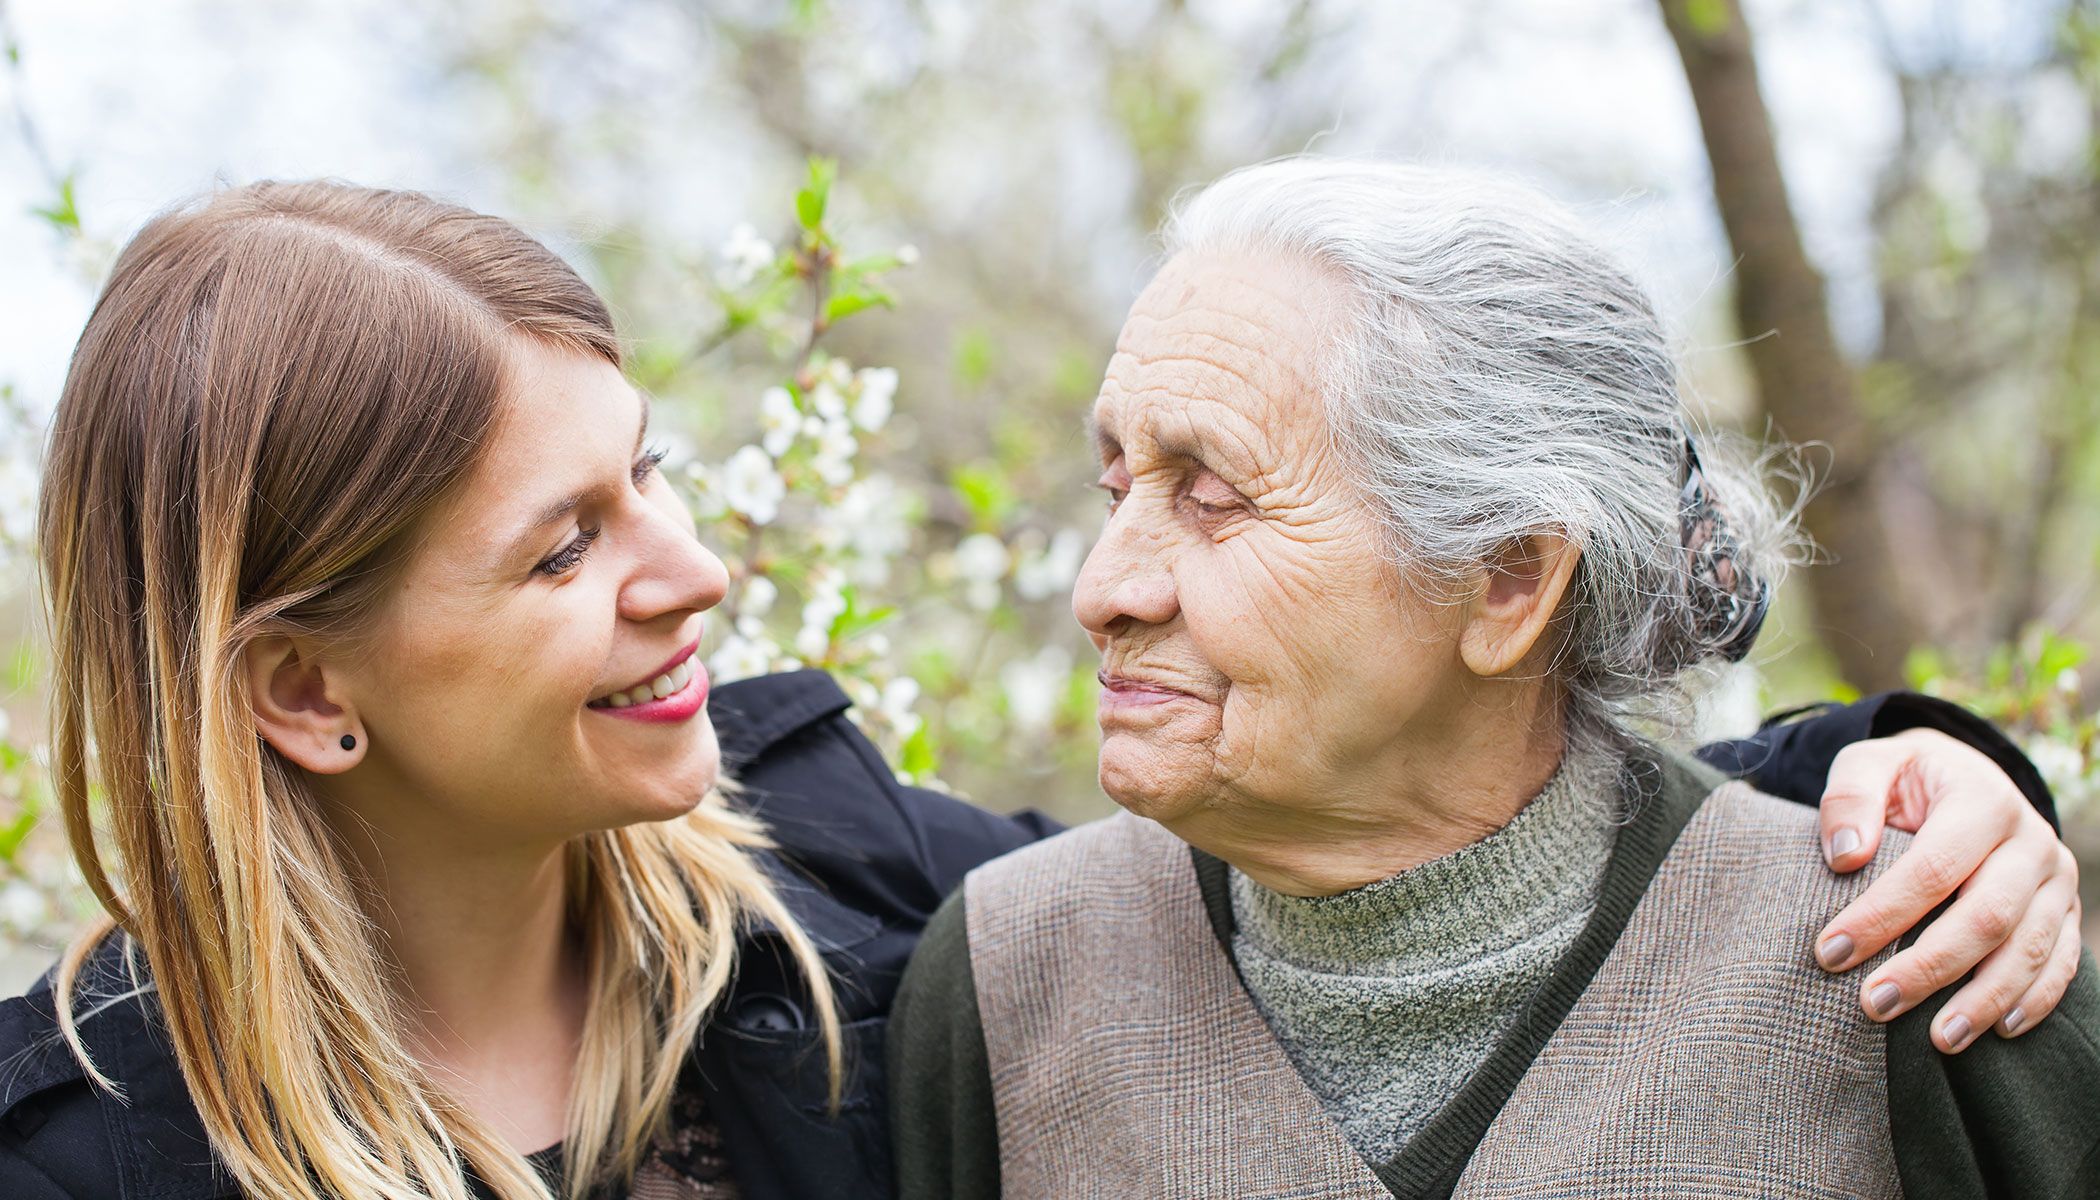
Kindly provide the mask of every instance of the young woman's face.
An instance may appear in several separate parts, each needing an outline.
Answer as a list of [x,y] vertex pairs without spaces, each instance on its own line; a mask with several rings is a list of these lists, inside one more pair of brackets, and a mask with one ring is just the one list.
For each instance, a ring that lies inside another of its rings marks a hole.
[[[509,394],[481,462],[453,500],[435,513],[380,621],[372,660],[351,665],[344,683],[364,732],[358,766],[337,782],[367,810],[396,796],[423,808],[415,823],[437,819],[480,836],[557,837],[682,814],[695,806],[716,780],[720,755],[704,703],[708,682],[697,653],[704,611],[722,601],[728,584],[724,564],[697,541],[693,520],[644,447],[647,401],[605,360],[520,340]],[[653,685],[663,698],[634,702],[632,690]]]

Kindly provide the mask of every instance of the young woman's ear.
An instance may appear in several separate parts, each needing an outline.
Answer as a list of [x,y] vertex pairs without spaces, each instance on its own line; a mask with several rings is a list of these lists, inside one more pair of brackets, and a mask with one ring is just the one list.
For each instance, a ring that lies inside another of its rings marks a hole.
[[249,644],[242,655],[257,731],[278,753],[309,771],[322,774],[340,773],[361,759],[362,731],[351,708],[340,702],[340,681],[309,645],[281,635],[267,635]]
[[1467,606],[1460,638],[1461,657],[1471,671],[1482,677],[1497,677],[1515,668],[1537,645],[1566,596],[1581,553],[1579,545],[1557,534],[1539,533],[1510,542],[1483,570],[1478,590]]

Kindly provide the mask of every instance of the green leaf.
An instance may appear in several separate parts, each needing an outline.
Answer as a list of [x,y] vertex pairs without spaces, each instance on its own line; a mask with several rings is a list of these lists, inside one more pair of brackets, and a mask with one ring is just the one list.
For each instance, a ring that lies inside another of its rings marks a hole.
[[888,293],[875,289],[856,289],[835,294],[826,302],[823,312],[824,321],[829,324],[874,307],[890,308],[894,306],[894,297]]
[[2045,633],[2042,648],[2037,661],[2037,675],[2044,686],[2050,686],[2062,671],[2079,666],[2087,656],[2085,647],[2076,642]]
[[902,268],[904,264],[895,254],[874,254],[841,265],[836,273],[839,278],[857,280],[864,277],[875,275]]
[[806,230],[815,232],[821,228],[826,204],[825,199],[809,189],[805,188],[798,190],[795,199],[798,222]]
[[1702,37],[1711,37],[1726,30],[1732,22],[1732,9],[1729,0],[1683,0],[1682,9],[1686,21],[1695,32]]
[[889,621],[896,616],[899,610],[896,606],[882,606],[864,613],[850,614],[841,620],[841,629],[838,636],[842,638],[856,637]]
[[994,464],[979,462],[957,467],[951,475],[950,484],[969,510],[977,528],[989,530],[1000,528],[1018,505],[1018,499],[1002,471]]
[[38,814],[33,804],[25,804],[23,810],[10,822],[0,829],[0,859],[12,863],[22,844],[37,822]]
[[8,692],[18,692],[26,690],[34,684],[38,676],[39,662],[34,641],[26,637],[18,642],[9,663],[6,678]]
[[34,207],[30,211],[62,233],[77,234],[82,230],[77,206],[74,176],[70,174],[60,181],[59,194],[55,203],[46,207]]
[[899,769],[914,780],[923,780],[933,775],[938,765],[928,725],[923,721],[901,747]]
[[808,184],[796,193],[796,206],[798,221],[802,227],[812,233],[820,231],[828,205],[828,199],[836,171],[836,163],[830,159],[812,156],[808,161]]
[[957,340],[953,353],[953,366],[957,379],[968,388],[982,386],[989,378],[996,360],[997,348],[991,336],[982,329],[966,330]]
[[1934,682],[1948,677],[1948,670],[1944,658],[1937,649],[1927,646],[1920,646],[1912,649],[1906,657],[1904,672],[1905,679],[1914,690],[1924,691]]

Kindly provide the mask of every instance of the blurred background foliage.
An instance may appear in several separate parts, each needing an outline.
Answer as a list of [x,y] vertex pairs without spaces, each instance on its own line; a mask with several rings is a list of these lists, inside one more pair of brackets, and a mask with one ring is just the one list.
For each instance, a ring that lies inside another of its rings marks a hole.
[[679,479],[738,583],[706,649],[722,677],[813,662],[840,672],[899,771],[1003,809],[1030,804],[1076,820],[1107,810],[1093,782],[1092,652],[1065,607],[1070,581],[1101,514],[1080,425],[1173,195],[1236,166],[1305,149],[1483,163],[1516,170],[1576,205],[1638,266],[1683,338],[1686,396],[1705,421],[1806,444],[1821,496],[1807,516],[1826,558],[1787,590],[1750,669],[1717,691],[1704,729],[1718,736],[1790,703],[1912,685],[1957,699],[2012,729],[2058,789],[2076,849],[2095,862],[2095,586],[2100,575],[2100,8],[2096,0],[1731,1],[1135,0],[470,0],[439,7],[351,3],[296,21],[273,5],[181,0],[132,19],[116,6],[0,0],[7,124],[0,143],[0,316],[0,484],[0,923],[33,960],[84,911],[55,822],[41,819],[39,655],[28,545],[39,444],[71,341],[113,248],[153,210],[221,179],[320,173],[433,190],[516,219],[560,248],[612,301]]

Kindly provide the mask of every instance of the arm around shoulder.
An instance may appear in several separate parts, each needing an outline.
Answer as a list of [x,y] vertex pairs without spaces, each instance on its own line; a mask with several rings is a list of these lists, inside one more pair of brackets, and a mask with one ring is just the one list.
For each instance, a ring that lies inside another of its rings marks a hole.
[[964,892],[958,887],[932,918],[905,974],[892,1011],[888,1035],[891,1127],[897,1173],[897,1194],[920,1200],[994,1200],[1000,1192],[998,1137],[988,1062],[970,962]]

